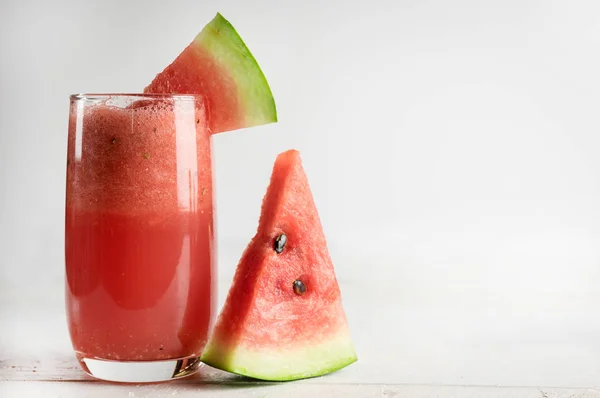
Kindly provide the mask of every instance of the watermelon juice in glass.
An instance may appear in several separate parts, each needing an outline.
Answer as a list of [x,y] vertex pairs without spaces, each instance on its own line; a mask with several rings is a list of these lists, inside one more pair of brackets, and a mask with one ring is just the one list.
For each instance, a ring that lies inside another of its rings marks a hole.
[[66,206],[66,296],[68,323],[73,346],[81,366],[88,374],[101,379],[126,382],[161,381],[192,374],[199,365],[199,358],[214,320],[215,306],[215,262],[211,146],[205,107],[201,97],[191,95],[103,94],[101,95],[71,95],[68,140]]

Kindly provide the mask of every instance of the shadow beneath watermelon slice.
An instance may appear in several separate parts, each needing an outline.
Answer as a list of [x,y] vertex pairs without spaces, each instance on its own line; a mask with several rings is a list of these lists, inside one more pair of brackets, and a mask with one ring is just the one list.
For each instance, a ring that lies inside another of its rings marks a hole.
[[185,388],[207,390],[245,389],[256,388],[266,388],[277,385],[283,382],[273,382],[260,380],[233,374],[222,371],[203,364],[201,368],[193,375],[172,382],[169,384],[177,384],[178,388]]

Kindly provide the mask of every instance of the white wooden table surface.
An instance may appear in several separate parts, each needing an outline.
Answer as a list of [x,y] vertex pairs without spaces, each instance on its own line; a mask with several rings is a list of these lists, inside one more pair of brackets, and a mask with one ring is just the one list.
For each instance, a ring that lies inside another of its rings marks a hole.
[[[359,358],[358,362],[336,373],[323,377],[288,383],[263,383],[230,375],[206,367],[196,375],[184,380],[160,384],[132,385],[111,384],[90,379],[79,369],[71,350],[65,319],[62,279],[49,277],[45,289],[38,286],[0,286],[0,397],[190,397],[194,396],[319,397],[357,396],[362,397],[536,397],[600,397],[600,346],[600,315],[596,310],[599,299],[595,290],[556,285],[475,285],[447,274],[442,283],[422,283],[430,269],[421,271],[409,264],[404,267],[413,271],[397,273],[395,277],[365,277],[358,281],[338,271],[344,300]],[[222,303],[233,269],[223,269],[219,296]],[[378,260],[381,268],[393,268],[394,264],[370,257],[370,261]],[[356,257],[347,261],[367,261]],[[546,259],[549,263],[563,259]]]

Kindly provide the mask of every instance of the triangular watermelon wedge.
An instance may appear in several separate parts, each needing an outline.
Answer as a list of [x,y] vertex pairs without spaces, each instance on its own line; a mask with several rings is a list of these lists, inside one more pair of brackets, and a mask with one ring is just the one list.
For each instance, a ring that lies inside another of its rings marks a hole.
[[203,95],[207,104],[210,131],[214,134],[227,131],[272,123],[277,121],[277,113],[274,99],[268,83],[256,60],[234,27],[218,12],[217,14],[202,30],[174,61],[155,77],[151,84],[144,89],[144,93],[165,94],[192,94]]
[[207,364],[226,371],[263,380],[292,380],[323,375],[345,367],[357,360],[332,262],[327,247],[323,230],[299,153],[295,149],[279,154],[274,166],[269,187],[263,201],[258,231],[242,255],[225,303],[201,358]]

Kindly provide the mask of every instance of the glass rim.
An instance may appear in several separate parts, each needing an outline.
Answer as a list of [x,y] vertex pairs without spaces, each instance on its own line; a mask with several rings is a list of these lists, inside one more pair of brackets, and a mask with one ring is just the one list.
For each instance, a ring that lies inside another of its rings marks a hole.
[[135,98],[158,99],[171,98],[181,100],[195,100],[204,98],[201,94],[180,94],[158,93],[119,93],[76,93],[69,96],[70,100],[103,100],[113,98],[123,98],[130,97]]

